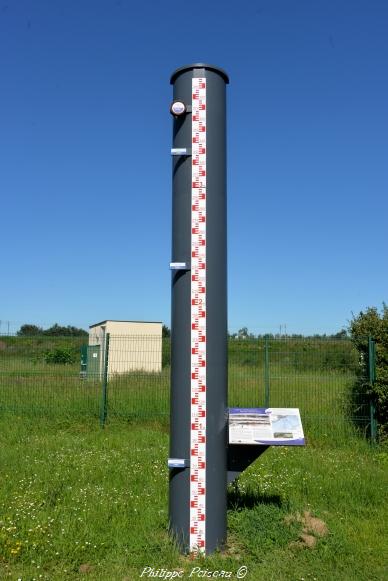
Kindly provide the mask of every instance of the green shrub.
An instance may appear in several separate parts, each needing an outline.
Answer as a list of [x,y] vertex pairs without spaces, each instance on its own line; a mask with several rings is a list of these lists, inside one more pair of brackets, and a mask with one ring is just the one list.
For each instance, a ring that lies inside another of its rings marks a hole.
[[76,354],[73,349],[69,348],[54,348],[54,349],[46,351],[44,355],[44,359],[46,363],[51,364],[71,364],[76,362]]
[[[379,433],[380,439],[388,438],[388,307],[384,303],[381,314],[376,307],[370,307],[364,312],[360,312],[358,316],[353,318],[350,324],[350,330],[352,339],[360,355],[359,373],[356,389],[359,396],[363,394],[374,399],[376,410],[376,418],[379,425]],[[368,335],[374,339],[376,346],[376,378],[373,384],[369,381],[369,362]]]

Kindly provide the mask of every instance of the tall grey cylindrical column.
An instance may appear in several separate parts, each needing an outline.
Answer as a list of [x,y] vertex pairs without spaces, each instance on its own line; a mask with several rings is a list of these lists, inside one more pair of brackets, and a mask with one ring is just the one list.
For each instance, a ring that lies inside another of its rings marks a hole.
[[[169,526],[182,551],[198,551],[208,554],[223,545],[226,539],[226,510],[227,465],[227,203],[226,203],[226,85],[230,81],[222,69],[205,64],[194,64],[177,69],[170,78],[173,86],[172,319]],[[204,325],[202,338],[199,330],[200,349],[205,343],[206,351],[198,365],[195,347],[198,337],[193,304],[197,301],[194,263],[203,275],[200,299],[206,306],[202,313]],[[204,253],[203,265],[197,255],[196,220],[206,223],[206,234],[199,235],[199,253]],[[197,398],[193,378],[198,377],[195,365],[202,366],[200,372],[199,390],[202,391]],[[205,487],[197,486],[198,473],[193,468],[199,463],[199,477],[205,475]],[[199,182],[195,176],[196,163],[200,164]],[[198,202],[194,201],[199,192],[201,208],[198,215]],[[196,429],[199,425],[199,444],[196,443]],[[203,450],[203,462],[200,461],[201,445]],[[198,140],[202,144],[198,155]],[[206,376],[200,375],[206,369]]]

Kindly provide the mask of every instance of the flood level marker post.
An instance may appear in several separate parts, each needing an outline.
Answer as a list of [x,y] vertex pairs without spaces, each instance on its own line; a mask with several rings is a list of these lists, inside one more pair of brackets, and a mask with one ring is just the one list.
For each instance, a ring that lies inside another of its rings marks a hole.
[[226,539],[227,433],[227,277],[226,254],[226,86],[229,77],[222,69],[201,63],[182,67],[172,74],[173,98],[171,109],[173,116],[173,192],[172,281],[171,409],[169,512],[171,532],[184,552],[209,553],[222,546]]

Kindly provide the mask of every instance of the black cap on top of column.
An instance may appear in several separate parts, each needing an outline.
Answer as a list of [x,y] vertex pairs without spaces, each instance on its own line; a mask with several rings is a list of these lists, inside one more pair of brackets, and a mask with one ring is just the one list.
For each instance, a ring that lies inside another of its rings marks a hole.
[[227,85],[229,82],[229,78],[227,73],[221,68],[213,65],[202,63],[193,63],[195,64],[186,65],[179,68],[174,71],[170,79],[170,84],[174,84],[177,77],[182,73],[190,70],[197,69],[206,69],[217,73],[221,75]]

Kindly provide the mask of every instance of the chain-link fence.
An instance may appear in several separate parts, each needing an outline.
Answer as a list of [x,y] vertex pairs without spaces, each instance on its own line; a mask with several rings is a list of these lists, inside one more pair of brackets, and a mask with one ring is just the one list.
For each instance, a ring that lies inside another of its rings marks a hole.
[[239,407],[253,407],[258,403],[266,407],[290,407],[299,408],[306,433],[335,438],[356,432],[374,437],[376,430],[372,400],[361,386],[370,380],[369,374],[374,368],[374,361],[362,361],[351,340],[347,339],[315,338],[295,338],[282,337],[277,339],[245,340],[229,341],[229,405]]
[[1,336],[0,341],[0,410],[20,414],[45,414],[54,416],[79,415],[91,414],[98,415],[99,411],[101,387],[99,383],[93,382],[86,386],[80,375],[80,353],[85,337],[49,337],[45,336],[31,337],[16,337]]
[[[91,336],[85,345],[85,337],[0,337],[0,411],[21,414],[46,414],[52,416],[95,416],[103,423],[109,418],[168,417],[170,386],[170,339],[157,336],[107,336],[97,339]],[[229,340],[229,405],[235,407],[296,407],[300,409],[306,435],[343,435],[355,432],[368,436],[375,433],[372,402],[360,386],[373,379],[373,347],[369,350],[371,361],[362,361],[350,339],[292,338]]]

